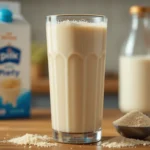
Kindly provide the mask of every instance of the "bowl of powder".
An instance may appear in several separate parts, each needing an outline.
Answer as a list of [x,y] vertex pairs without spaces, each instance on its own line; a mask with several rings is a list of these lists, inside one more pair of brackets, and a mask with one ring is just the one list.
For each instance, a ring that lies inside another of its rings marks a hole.
[[143,113],[136,110],[132,111],[126,114],[122,117],[113,122],[113,124],[116,129],[118,133],[125,137],[130,138],[139,139],[143,139],[149,136],[150,134],[150,118],[146,115]]

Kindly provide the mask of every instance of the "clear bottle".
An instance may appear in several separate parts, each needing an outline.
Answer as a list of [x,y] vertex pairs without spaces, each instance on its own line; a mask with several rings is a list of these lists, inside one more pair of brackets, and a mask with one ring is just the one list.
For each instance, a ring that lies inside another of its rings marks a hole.
[[141,111],[146,112],[150,112],[150,7],[133,6],[130,8],[130,12],[132,17],[132,21],[131,28],[129,36],[127,40],[123,46],[121,54],[119,61],[119,80],[120,78],[119,87],[119,107],[122,112],[128,112],[135,109]]

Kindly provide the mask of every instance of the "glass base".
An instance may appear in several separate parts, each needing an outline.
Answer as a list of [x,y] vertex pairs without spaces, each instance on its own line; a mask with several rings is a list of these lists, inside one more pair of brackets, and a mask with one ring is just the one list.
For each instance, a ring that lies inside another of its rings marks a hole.
[[97,142],[101,140],[102,134],[101,129],[95,132],[79,133],[70,133],[64,132],[53,130],[53,137],[55,141],[65,143],[80,144],[93,143]]

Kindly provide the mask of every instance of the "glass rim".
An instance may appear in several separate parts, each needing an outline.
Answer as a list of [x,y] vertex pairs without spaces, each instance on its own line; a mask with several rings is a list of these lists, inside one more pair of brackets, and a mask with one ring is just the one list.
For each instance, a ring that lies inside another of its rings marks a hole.
[[66,16],[71,17],[83,17],[81,16],[86,17],[94,17],[103,18],[105,22],[106,21],[107,23],[107,17],[103,15],[91,14],[59,14],[55,15],[50,15],[46,16],[47,19],[51,18],[52,19],[56,19],[58,17],[68,17]]

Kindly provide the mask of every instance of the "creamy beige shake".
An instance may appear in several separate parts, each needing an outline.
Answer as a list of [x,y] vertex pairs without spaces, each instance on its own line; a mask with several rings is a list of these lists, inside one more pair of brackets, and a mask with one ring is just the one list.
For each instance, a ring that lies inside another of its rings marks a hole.
[[50,80],[51,111],[52,113],[52,126],[54,130],[59,131],[73,133],[80,133],[91,132],[99,130],[101,126],[103,107],[104,82],[105,66],[105,49],[106,27],[106,23],[93,23],[70,21],[64,21],[55,24],[47,23],[47,31],[48,53]]

